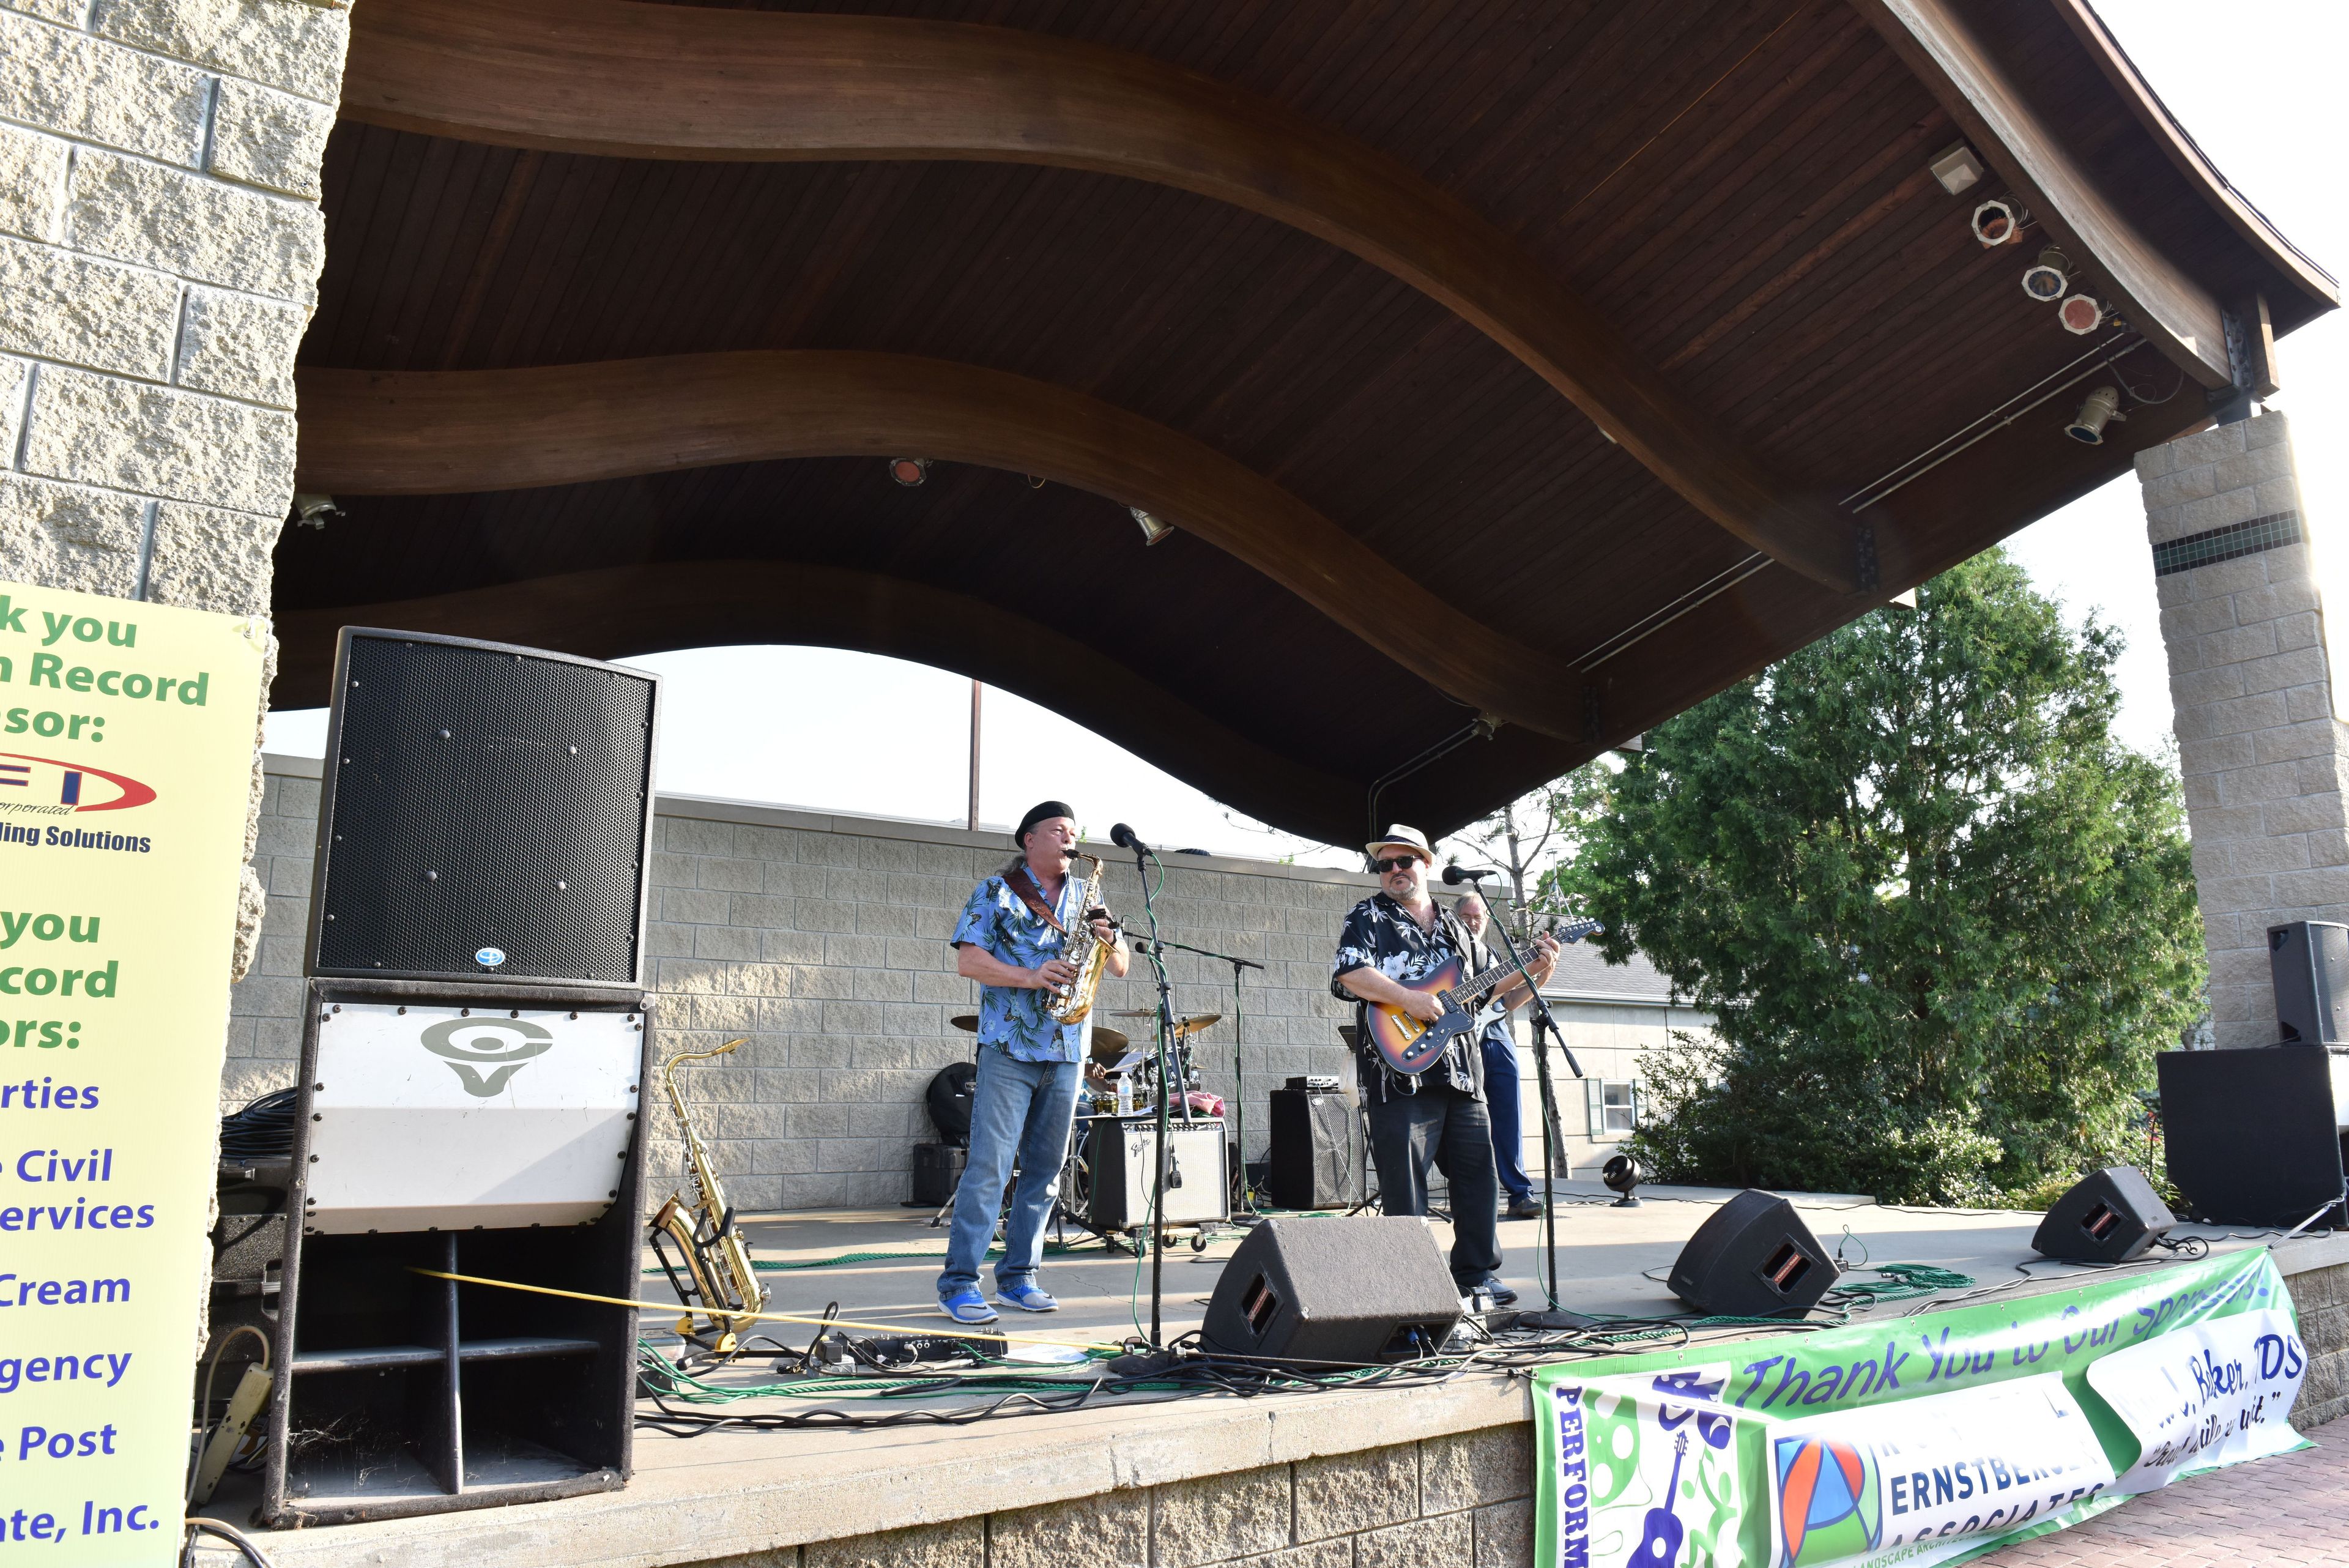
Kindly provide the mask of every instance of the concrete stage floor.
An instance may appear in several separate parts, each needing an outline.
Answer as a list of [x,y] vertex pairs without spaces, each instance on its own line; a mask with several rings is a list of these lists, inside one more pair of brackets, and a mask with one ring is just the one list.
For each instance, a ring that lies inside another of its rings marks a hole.
[[[1436,1385],[1230,1398],[1100,1400],[1081,1409],[967,1426],[712,1433],[685,1439],[638,1430],[633,1479],[624,1490],[527,1506],[264,1535],[276,1568],[374,1563],[428,1568],[691,1563],[997,1510],[1009,1510],[1321,1455],[1481,1429],[1526,1418],[1524,1378],[1484,1370]],[[921,1210],[809,1211],[745,1220],[757,1258],[799,1263],[851,1252],[917,1253],[829,1267],[770,1272],[771,1311],[818,1313],[837,1301],[841,1317],[921,1331],[947,1332],[932,1291],[946,1237]],[[1659,1282],[1689,1236],[1729,1193],[1719,1189],[1644,1189],[1640,1208],[1619,1209],[1595,1185],[1560,1187],[1559,1288],[1563,1305],[1589,1313],[1652,1315],[1683,1311]],[[2018,1294],[2063,1286],[2085,1271],[2044,1262],[2022,1275],[2038,1214],[1884,1208],[1861,1199],[1790,1194],[1823,1245],[1852,1263],[1928,1262]],[[1070,1342],[1116,1342],[1148,1322],[1148,1263],[1117,1254],[1089,1240],[1081,1251],[1045,1257],[1044,1280],[1064,1306],[1049,1316],[1006,1312],[999,1328]],[[1168,1337],[1195,1327],[1240,1232],[1226,1231],[1201,1255],[1180,1242],[1164,1259],[1164,1324]],[[1537,1221],[1504,1223],[1505,1276],[1525,1294],[1520,1308],[1539,1306]],[[2278,1251],[2287,1272],[2349,1260],[2349,1236],[2295,1240]],[[250,1479],[233,1477],[209,1512],[243,1525],[258,1493]],[[1890,1323],[1944,1297],[1878,1304],[1853,1321]],[[718,1381],[773,1381],[773,1358],[745,1358]],[[837,1400],[761,1398],[713,1410],[805,1409]],[[2217,1230],[2182,1227],[2221,1251],[2262,1244]],[[774,1324],[775,1337],[805,1345],[809,1327]],[[643,1300],[666,1300],[667,1284],[657,1272],[644,1280]],[[667,1340],[664,1317],[644,1314],[646,1337]],[[1742,1328],[1703,1334],[1725,1340],[1750,1336]]]

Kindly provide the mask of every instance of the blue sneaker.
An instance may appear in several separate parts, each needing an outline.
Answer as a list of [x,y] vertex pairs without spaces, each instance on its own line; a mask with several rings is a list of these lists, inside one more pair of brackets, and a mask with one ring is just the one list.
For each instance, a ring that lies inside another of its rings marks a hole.
[[1056,1311],[1059,1303],[1053,1296],[1030,1281],[1013,1288],[998,1287],[996,1300],[1008,1306],[1030,1313],[1046,1313]]
[[966,1285],[950,1295],[939,1299],[940,1311],[957,1324],[974,1326],[995,1323],[999,1315],[983,1299],[975,1286]]

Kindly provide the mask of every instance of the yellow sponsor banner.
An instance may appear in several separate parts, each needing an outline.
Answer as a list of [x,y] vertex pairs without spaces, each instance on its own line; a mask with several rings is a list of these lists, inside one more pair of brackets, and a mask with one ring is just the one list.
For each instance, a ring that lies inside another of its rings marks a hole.
[[0,581],[0,1561],[36,1560],[60,1567],[171,1563],[179,1552],[201,1301],[210,1271],[206,1231],[243,841],[266,632],[260,621]]

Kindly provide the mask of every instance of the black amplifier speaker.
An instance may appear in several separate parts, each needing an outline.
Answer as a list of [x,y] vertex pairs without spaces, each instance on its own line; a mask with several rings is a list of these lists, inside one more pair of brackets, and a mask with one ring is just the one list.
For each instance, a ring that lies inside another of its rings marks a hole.
[[1355,1110],[1343,1096],[1332,1091],[1284,1088],[1270,1092],[1268,1196],[1276,1208],[1301,1210],[1349,1207],[1359,1198],[1352,1134]]
[[2282,1043],[2323,1045],[2349,1044],[2349,926],[2328,922],[2299,921],[2268,928],[2271,976]]
[[1364,1365],[1431,1355],[1444,1342],[1462,1316],[1457,1289],[1432,1231],[1417,1217],[1273,1217],[1257,1225],[1240,1244],[1220,1275],[1204,1320],[1202,1337],[1211,1351],[1284,1361]]
[[1837,1270],[1786,1199],[1751,1189],[1739,1193],[1701,1224],[1674,1263],[1666,1282],[1671,1293],[1698,1312],[1711,1315],[1758,1317],[1805,1310],[1816,1303],[1837,1277]]
[[618,666],[505,645],[422,634],[347,628],[340,635],[319,821],[307,948],[312,974],[377,979],[472,979],[631,987],[640,981],[658,678]]
[[2295,1226],[2344,1198],[2344,1161],[2332,1077],[2332,1051],[2281,1046],[2247,1049],[2168,1052],[2156,1056],[2167,1170],[2188,1220],[2274,1229]]
[[2132,1167],[2117,1166],[2094,1172],[2074,1186],[2047,1212],[2033,1236],[2033,1249],[2044,1257],[2088,1262],[2118,1263],[2132,1261],[2144,1253],[2174,1226],[2175,1219],[2143,1174]]

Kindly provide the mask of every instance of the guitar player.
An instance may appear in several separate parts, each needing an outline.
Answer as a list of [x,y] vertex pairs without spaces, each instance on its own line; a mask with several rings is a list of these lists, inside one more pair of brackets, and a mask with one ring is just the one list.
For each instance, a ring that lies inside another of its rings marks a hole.
[[[1428,1170],[1440,1161],[1450,1181],[1454,1239],[1449,1265],[1463,1295],[1482,1288],[1501,1306],[1514,1302],[1516,1294],[1498,1279],[1497,1179],[1478,1043],[1471,1031],[1454,1037],[1440,1058],[1420,1073],[1399,1073],[1366,1046],[1357,1065],[1385,1214],[1426,1215]],[[1439,996],[1411,986],[1450,961],[1467,971],[1472,944],[1454,920],[1435,905],[1428,887],[1433,848],[1418,829],[1398,825],[1364,848],[1381,890],[1349,911],[1332,965],[1331,992],[1356,1004],[1357,1039],[1369,1042],[1367,1012],[1373,1003],[1400,1008],[1425,1023],[1436,1023],[1446,1012]],[[1545,981],[1555,965],[1557,943],[1541,936],[1526,957],[1536,983]],[[1502,999],[1515,1004],[1529,998],[1521,978],[1505,989]]]

